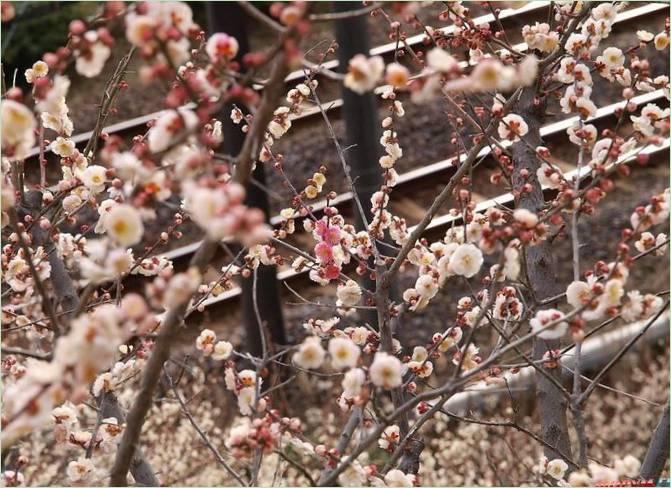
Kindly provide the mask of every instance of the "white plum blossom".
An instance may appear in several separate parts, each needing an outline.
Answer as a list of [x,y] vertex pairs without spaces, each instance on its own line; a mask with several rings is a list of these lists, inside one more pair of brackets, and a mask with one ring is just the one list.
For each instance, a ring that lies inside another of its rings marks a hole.
[[388,450],[395,445],[400,441],[400,427],[397,425],[391,425],[385,428],[381,436],[378,440],[378,446],[382,449]]
[[442,352],[445,352],[452,347],[458,344],[461,340],[463,336],[463,332],[461,328],[456,326],[451,328],[443,334],[435,334],[433,338],[434,343],[439,343],[438,350]]
[[208,329],[203,329],[199,335],[196,340],[196,349],[200,350],[206,355],[211,355],[214,350],[214,346],[216,339],[216,334],[212,330]]
[[347,73],[344,82],[345,86],[358,94],[362,94],[375,88],[382,77],[385,69],[384,62],[380,56],[375,56],[368,58],[362,54],[358,54],[350,59]]
[[544,187],[556,189],[560,188],[561,184],[563,180],[563,175],[560,169],[553,167],[546,163],[542,163],[538,169],[536,173],[539,183]]
[[581,33],[572,33],[568,38],[564,46],[568,53],[573,56],[578,57],[589,45],[586,36]]
[[386,68],[386,75],[385,79],[387,83],[397,89],[401,89],[405,88],[409,80],[410,76],[408,69],[402,65],[398,63],[389,63]]
[[507,140],[516,141],[528,133],[528,126],[524,119],[518,115],[514,114],[509,114],[503,118],[499,124],[498,129],[499,138],[500,137]]
[[24,105],[15,101],[4,99],[0,105],[1,109],[2,135],[2,155],[14,160],[24,159],[29,151],[35,145],[35,136],[34,131],[37,125],[35,118],[32,112]]
[[193,131],[198,124],[198,117],[192,110],[181,108],[176,111],[168,111],[162,114],[154,123],[147,135],[148,146],[151,152],[156,153],[164,151],[169,148],[175,137],[184,130],[189,131]]
[[615,469],[620,476],[632,479],[638,477],[640,471],[641,465],[641,461],[634,456],[630,454],[621,459],[616,459],[613,464]]
[[226,360],[232,355],[233,351],[233,347],[231,343],[227,341],[218,341],[214,346],[213,351],[211,357],[215,360]]
[[660,51],[666,49],[669,45],[669,35],[665,32],[661,32],[655,36],[654,41],[655,48]]
[[551,52],[558,46],[559,40],[559,33],[551,30],[549,24],[536,22],[534,26],[525,25],[522,30],[523,37],[530,49],[536,49],[542,52]]
[[564,460],[560,459],[553,459],[547,463],[546,469],[546,473],[557,481],[563,479],[568,469],[568,464]]
[[451,256],[449,262],[449,268],[452,273],[469,278],[478,273],[484,261],[482,251],[476,246],[469,243],[459,245]]
[[69,481],[76,485],[84,485],[91,484],[96,474],[96,468],[92,460],[81,455],[77,460],[70,461],[66,469],[66,473]]
[[170,281],[163,295],[162,304],[165,309],[188,302],[193,294],[197,290],[201,280],[201,275],[196,267],[190,267],[187,271],[174,275]]
[[468,79],[470,86],[470,90],[493,91],[506,91],[515,86],[517,73],[515,69],[511,66],[506,66],[499,61],[494,59],[484,59],[475,66],[471,75]]
[[433,48],[427,54],[427,65],[435,71],[442,73],[447,73],[459,68],[458,61],[444,50],[439,48]]
[[384,479],[386,486],[391,487],[413,487],[415,480],[415,475],[411,474],[406,474],[402,471],[398,469],[392,469],[385,474]]
[[596,60],[597,63],[603,63],[608,70],[613,70],[621,67],[624,65],[625,59],[622,50],[616,47],[608,47],[603,51],[602,55],[597,57]]
[[[567,129],[567,133],[571,142],[579,146],[583,146],[591,147],[596,141],[598,135],[596,127],[590,124],[584,124],[580,128],[580,124],[576,124]],[[576,133],[582,134],[579,137]]]
[[241,414],[247,416],[253,414],[253,407],[255,403],[256,399],[256,388],[251,386],[241,389],[237,394],[238,406]]
[[531,329],[533,333],[537,333],[538,337],[550,340],[560,338],[564,336],[568,327],[567,322],[563,321],[564,315],[561,311],[554,309],[548,309],[544,310],[541,310],[536,313],[535,317],[530,320]]
[[27,82],[32,84],[36,79],[41,78],[47,75],[49,70],[48,64],[41,60],[34,63],[31,68],[27,69],[24,74]]
[[361,393],[362,388],[365,383],[366,375],[362,368],[353,368],[348,371],[345,374],[342,381],[343,395],[350,398],[357,396]]
[[51,143],[50,148],[54,153],[62,157],[69,157],[73,155],[75,151],[75,144],[73,140],[59,136]]
[[402,383],[402,366],[399,359],[385,352],[377,352],[370,367],[369,372],[371,380],[374,385],[388,389],[399,387]]
[[569,284],[566,290],[566,297],[569,304],[575,308],[579,308],[583,306],[590,297],[591,295],[591,290],[589,284],[585,282],[581,281],[574,281]]
[[337,370],[341,370],[355,367],[358,361],[361,352],[358,346],[351,340],[345,337],[334,337],[329,341],[328,350],[331,360],[331,366]]
[[92,194],[97,194],[101,192],[105,189],[106,175],[106,168],[98,165],[87,166],[81,177],[83,183]]
[[356,282],[352,280],[348,280],[345,284],[340,284],[337,288],[338,306],[351,307],[357,305],[361,299],[362,291],[360,287]]
[[295,364],[301,368],[306,369],[317,369],[321,367],[325,358],[326,352],[321,345],[320,339],[316,337],[307,337],[299,347],[297,352],[293,355],[292,359]]
[[104,227],[110,237],[123,246],[132,246],[140,242],[144,231],[144,227],[139,213],[133,206],[123,204],[113,206],[106,217]]
[[84,36],[89,44],[85,52],[75,52],[76,59],[75,64],[75,68],[78,73],[88,78],[92,78],[98,76],[102,71],[111,54],[111,49],[105,44],[99,40],[96,31],[88,31]]
[[517,208],[513,213],[513,217],[523,228],[528,229],[534,228],[538,223],[539,220],[537,215],[529,210],[522,208]]

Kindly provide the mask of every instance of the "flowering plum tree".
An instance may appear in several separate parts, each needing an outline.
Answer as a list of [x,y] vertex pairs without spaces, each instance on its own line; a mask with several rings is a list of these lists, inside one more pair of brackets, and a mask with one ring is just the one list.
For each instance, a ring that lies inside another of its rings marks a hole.
[[[181,413],[208,451],[191,470],[214,465],[219,476],[214,483],[245,486],[273,484],[419,486],[432,425],[441,415],[524,432],[542,460],[525,472],[532,483],[581,486],[627,478],[659,478],[668,457],[669,404],[658,412],[659,426],[648,434],[651,446],[641,460],[616,446],[610,465],[591,456],[593,432],[583,413],[604,376],[667,311],[668,290],[640,290],[632,276],[639,264],[666,253],[669,190],[640,196],[646,204],[620,209],[626,220],[617,242],[603,242],[602,259],[583,255],[579,222],[590,219],[608,194],[617,194],[616,177],[626,181],[632,164],[646,164],[669,137],[669,78],[647,58],[669,47],[669,18],[654,32],[637,30],[633,45],[612,42],[614,26],[629,7],[623,2],[554,1],[541,5],[545,21],[506,31],[498,3],[444,2],[432,26],[420,19],[422,4],[375,3],[324,15],[308,2],[274,3],[267,13],[244,1],[240,8],[275,34],[275,42],[236,61],[240,43],[227,32],[204,33],[186,2],[107,2],[96,18],[72,21],[66,46],[39,59],[23,74],[30,90],[2,85],[2,374],[5,385],[2,412],[3,474],[6,486],[22,485],[42,461],[27,456],[25,446],[39,441],[54,446],[55,477],[74,485],[181,484],[153,460],[183,436],[173,423],[158,434],[154,425]],[[389,205],[405,177],[396,170],[404,155],[401,122],[408,104],[445,103],[453,158],[449,180],[431,196],[420,219],[413,227]],[[379,186],[369,199],[361,199],[347,157],[330,119],[319,76],[341,82],[351,93],[381,96]],[[287,266],[321,286],[319,300],[290,289],[312,312],[302,321],[304,337],[290,345],[273,343],[256,287],[259,266]],[[353,216],[343,211],[326,163],[310,169],[303,184],[288,175],[278,143],[308,106],[324,125],[353,204]],[[536,425],[525,427],[515,415],[505,422],[461,418],[449,410],[449,402],[465,392],[507,386],[523,368],[534,374]],[[140,57],[139,82],[163,82],[165,110],[130,142],[104,132],[103,126],[128,84],[129,62]],[[330,69],[340,47],[328,38],[306,46],[317,23],[365,16],[390,34],[392,59],[356,53],[341,74]],[[189,320],[211,300],[234,288],[240,278],[251,279],[252,307],[257,319],[260,354],[252,354],[221,328]],[[83,145],[73,134],[77,123],[69,110],[70,66],[81,77],[99,77],[115,50],[114,26],[120,27],[131,50],[120,59],[104,89],[94,129]],[[329,380],[319,407],[324,418],[338,412],[338,436],[316,440],[304,415],[292,416],[296,382]],[[245,203],[246,189],[258,164],[275,173],[292,193],[275,220]],[[587,338],[623,324],[639,324],[634,334],[591,379],[585,377],[583,346]],[[404,341],[404,325],[448,296],[455,309],[441,311],[445,327],[419,346]],[[200,228],[204,237],[185,269],[177,269],[161,248],[180,239],[188,222]],[[509,204],[478,205],[476,175],[485,156],[497,167],[489,182],[511,196]],[[572,170],[558,163],[540,130],[554,117],[570,121],[563,129]],[[223,154],[222,107],[234,107],[226,116],[245,137],[238,154]],[[205,364],[218,374],[196,380],[216,394],[189,396],[182,375]],[[206,427],[191,410],[222,401],[229,420]],[[616,121],[608,127],[599,118],[597,88],[611,94]],[[556,262],[555,247],[562,238],[571,244],[572,260]],[[428,232],[439,215],[451,218],[448,230],[438,237]],[[198,364],[176,359],[186,340]],[[293,69],[304,70],[301,78],[287,89],[285,81]],[[58,171],[48,172],[47,152],[57,155]],[[658,91],[661,99],[639,106],[640,97]],[[13,17],[13,4],[2,2],[3,21]],[[221,247],[229,254],[223,267],[213,257]],[[487,21],[475,21],[471,9],[485,10]],[[398,299],[390,291],[411,278]],[[125,286],[132,276],[143,282],[141,287]],[[409,31],[420,33],[420,43],[410,43]],[[158,435],[174,436],[157,447]],[[562,280],[562,269],[570,269],[571,280]],[[36,154],[40,167],[27,163]],[[159,213],[171,208],[170,220]]]

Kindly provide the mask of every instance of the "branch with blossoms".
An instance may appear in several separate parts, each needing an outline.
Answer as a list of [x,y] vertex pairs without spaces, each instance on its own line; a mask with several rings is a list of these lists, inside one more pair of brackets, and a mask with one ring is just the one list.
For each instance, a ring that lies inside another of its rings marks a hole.
[[[311,13],[310,3],[273,3],[267,13],[245,1],[240,6],[274,33],[275,41],[266,49],[243,57],[247,71],[241,75],[237,40],[222,32],[207,36],[194,21],[189,5],[179,2],[107,3],[99,17],[70,24],[68,46],[46,55],[24,73],[31,95],[12,87],[2,97],[3,318],[3,442],[15,446],[49,426],[55,444],[69,446],[63,469],[70,484],[129,484],[157,485],[164,481],[156,441],[155,420],[179,412],[189,430],[210,452],[219,479],[245,486],[270,483],[291,468],[312,485],[418,486],[435,417],[520,431],[543,456],[531,474],[542,484],[595,484],[614,476],[659,476],[668,405],[661,415],[643,463],[631,456],[616,459],[613,468],[597,465],[591,421],[584,412],[606,377],[668,309],[668,292],[639,292],[633,272],[668,251],[669,239],[663,232],[669,213],[669,190],[646,196],[646,203],[634,209],[617,242],[602,244],[607,261],[592,262],[580,245],[586,234],[580,227],[616,189],[615,172],[626,181],[632,162],[648,163],[650,149],[662,147],[669,134],[669,109],[651,103],[639,108],[637,94],[668,89],[668,76],[656,75],[645,51],[668,49],[668,20],[658,34],[638,30],[633,47],[604,46],[624,13],[622,3],[552,2],[547,5],[548,22],[524,26],[519,33],[507,32],[499,7],[487,1],[488,21],[473,19],[468,3],[448,2],[436,19],[450,28],[432,28],[416,4],[390,7],[382,1],[337,14]],[[393,210],[404,154],[403,120],[409,103],[446,103],[448,127],[444,135],[457,152],[448,179],[436,189],[414,227]],[[389,114],[381,120],[383,154],[376,163],[383,182],[367,203],[360,196],[318,78],[322,75],[358,94],[375,92]],[[272,344],[259,304],[257,280],[259,266],[289,266],[320,286],[318,298],[286,285],[304,311],[302,337],[286,347]],[[341,208],[327,162],[311,168],[303,185],[284,169],[293,122],[312,103],[321,118],[357,215],[365,224],[358,230]],[[345,75],[331,73],[337,43],[324,41],[307,50],[302,47],[312,23],[367,15],[388,30],[393,61],[360,54],[349,60]],[[84,77],[97,77],[111,58],[114,40],[105,23],[121,20],[132,52],[121,58],[102,94],[97,121],[83,152],[75,144],[68,100],[68,66]],[[132,141],[102,135],[104,122],[126,90],[131,55],[140,57],[139,79],[164,83],[166,110]],[[502,421],[451,412],[450,401],[493,384],[515,400],[507,380],[523,367],[534,373],[536,426],[513,417]],[[214,299],[234,288],[237,277],[252,278],[253,306],[259,328],[260,358],[234,346],[231,334],[194,319]],[[267,226],[262,212],[244,204],[245,189],[257,164],[275,172],[290,194],[274,227]],[[344,413],[332,436],[325,437],[302,416],[291,417],[292,399],[308,409],[299,384],[339,382],[336,394],[319,399],[320,423],[334,410]],[[209,381],[223,383],[220,395],[195,395],[165,363],[181,364],[179,342],[192,339]],[[621,324],[642,324],[591,378],[587,378],[584,340]],[[554,105],[577,122],[565,131],[574,169],[566,174],[540,135]],[[443,311],[446,326],[410,349],[411,321],[449,295],[456,312]],[[178,273],[160,248],[181,238],[187,222],[205,234],[186,269]],[[512,208],[494,204],[478,207],[475,181],[486,157],[496,167],[490,182],[510,193]],[[248,115],[235,107],[229,116],[247,137],[239,154],[220,155],[222,107],[236,103],[250,107]],[[614,124],[598,131],[595,93],[604,86],[621,93]],[[58,157],[58,174],[41,171],[39,185],[32,186],[25,161],[35,144],[42,164],[48,149]],[[565,283],[555,247],[566,234],[570,238],[570,280]],[[235,418],[222,429],[205,419],[198,402]],[[6,484],[18,484],[25,471],[23,459],[4,470]],[[452,223],[442,237],[430,231],[445,211]],[[409,278],[415,282],[396,297],[391,288]],[[420,30],[423,42],[410,41],[408,30]],[[304,80],[286,88],[298,67]],[[221,246],[226,251],[223,265],[214,256]],[[578,444],[569,434],[569,410]],[[364,322],[362,313],[375,310],[375,317]],[[357,284],[364,275],[374,287]]]

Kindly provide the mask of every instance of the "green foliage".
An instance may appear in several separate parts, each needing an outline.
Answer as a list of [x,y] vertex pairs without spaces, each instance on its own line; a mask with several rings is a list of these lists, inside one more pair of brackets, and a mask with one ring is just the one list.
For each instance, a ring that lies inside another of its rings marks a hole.
[[19,74],[37,60],[46,52],[55,50],[66,43],[68,38],[68,27],[71,20],[78,18],[82,19],[92,16],[99,8],[99,2],[16,2],[17,18],[8,25],[3,25],[3,43],[2,61],[6,68],[5,73],[10,80],[14,69],[19,69]]

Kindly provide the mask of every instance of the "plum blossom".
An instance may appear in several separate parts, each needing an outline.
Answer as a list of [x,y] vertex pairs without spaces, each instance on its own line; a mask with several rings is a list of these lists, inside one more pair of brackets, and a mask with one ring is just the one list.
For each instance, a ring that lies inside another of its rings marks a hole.
[[564,336],[568,327],[567,322],[563,321],[564,314],[558,310],[554,309],[548,309],[544,310],[541,310],[536,313],[535,317],[530,320],[531,329],[533,333],[537,333],[538,337],[549,340],[560,338]]
[[453,364],[457,365],[461,364],[461,368],[465,371],[467,371],[477,367],[481,360],[479,356],[479,348],[472,343],[471,343],[463,347],[454,353],[452,360]]
[[508,140],[516,141],[528,133],[528,126],[521,116],[514,114],[509,114],[503,118],[498,127],[498,132],[500,138]]
[[369,372],[371,380],[374,385],[388,389],[395,388],[402,385],[402,366],[400,361],[395,357],[385,352],[376,352],[374,360],[370,367]]
[[591,295],[591,289],[589,284],[585,282],[579,281],[574,281],[569,284],[566,290],[566,297],[569,304],[575,308],[579,308],[583,306],[590,297]]
[[56,140],[51,143],[50,148],[54,153],[62,157],[69,157],[74,155],[75,151],[75,144],[73,140],[58,136]]
[[443,334],[438,333],[434,335],[432,339],[434,344],[438,342],[438,351],[445,352],[452,347],[458,344],[463,336],[463,332],[461,328],[456,326],[451,328]]
[[[3,485],[7,487],[20,486],[25,486],[25,478],[24,474],[18,471],[11,470],[7,470],[2,473]],[[3,2],[3,14],[5,8]]]
[[638,30],[636,33],[638,39],[643,42],[651,42],[654,38],[656,36],[652,33],[648,31],[644,30]]
[[345,337],[335,337],[330,340],[328,346],[328,350],[331,360],[331,366],[337,370],[341,370],[355,367],[358,361],[361,352],[358,346],[351,340]]
[[603,64],[607,70],[612,70],[616,69],[621,68],[624,64],[625,59],[622,50],[616,47],[608,47],[603,51],[602,55],[597,57],[595,61],[597,63],[603,63]]
[[536,173],[539,183],[544,187],[556,189],[560,188],[563,180],[563,175],[560,169],[553,167],[546,163],[542,163],[538,169]]
[[590,147],[595,143],[598,134],[595,126],[590,124],[583,124],[581,128],[579,123],[567,128],[567,133],[571,142],[577,145]]
[[386,68],[386,82],[392,86],[397,89],[401,89],[405,88],[409,80],[410,75],[408,69],[402,65],[398,63],[390,63]]
[[581,33],[572,33],[568,38],[565,44],[565,48],[569,54],[578,58],[586,48],[587,49],[589,46],[586,36]]
[[190,267],[187,271],[174,275],[168,284],[163,295],[162,304],[166,310],[173,306],[183,304],[188,302],[193,294],[196,292],[201,281],[201,275],[196,267]]
[[98,165],[93,165],[86,168],[82,175],[82,182],[93,195],[97,194],[101,192],[105,189],[106,175],[106,168]]
[[653,255],[659,256],[664,255],[667,251],[669,246],[668,243],[668,236],[663,233],[658,234],[656,238],[651,232],[643,232],[638,240],[634,244],[635,248],[642,253],[657,247],[656,251],[653,251]]
[[546,473],[550,476],[556,480],[560,480],[564,478],[565,474],[568,469],[568,464],[564,460],[560,459],[553,459],[547,463],[546,469]]
[[140,242],[143,236],[144,228],[139,212],[134,207],[124,204],[120,204],[113,207],[109,212],[105,219],[104,227],[110,237],[123,246],[132,246]]
[[641,466],[641,462],[634,456],[630,454],[621,459],[616,459],[613,464],[615,469],[620,476],[632,479],[632,478],[636,478],[639,474]]
[[193,111],[183,108],[181,108],[176,111],[167,111],[157,118],[147,135],[148,146],[151,152],[156,153],[164,151],[169,148],[174,138],[184,131],[194,131],[198,124],[198,117]]
[[216,334],[212,330],[208,329],[204,329],[199,335],[196,340],[196,349],[200,350],[206,355],[211,355],[214,350],[214,346],[216,339]]
[[217,341],[213,349],[212,355],[211,357],[215,360],[226,360],[232,355],[233,351],[233,347],[231,343],[227,341]]
[[88,78],[96,77],[101,73],[105,65],[111,54],[111,48],[101,41],[96,31],[89,31],[84,34],[81,44],[85,47],[82,49],[76,49],[74,53],[76,57],[75,68],[78,73]]
[[459,69],[459,65],[458,61],[444,50],[439,48],[433,48],[427,54],[427,65],[436,72],[443,73],[447,73]]
[[257,209],[250,209],[243,204],[245,193],[244,187],[238,183],[232,182],[225,183],[215,188],[202,187],[190,182],[186,186],[184,206],[190,213],[193,220],[206,231],[211,238],[218,240],[234,236],[239,237],[248,247],[266,241],[269,236],[269,228],[265,225],[263,212]]
[[73,484],[78,485],[86,485],[92,483],[96,476],[96,469],[95,465],[91,459],[81,456],[76,460],[70,461],[66,469],[66,473],[69,481]]
[[526,209],[522,208],[517,208],[513,213],[513,218],[525,229],[532,229],[537,225],[539,221],[538,216],[534,213]]
[[350,59],[347,73],[344,82],[345,86],[356,93],[361,94],[373,90],[381,79],[385,68],[383,60],[380,56],[375,56],[368,58],[362,54],[358,54]]
[[556,31],[551,31],[549,24],[536,22],[534,26],[525,25],[522,30],[523,37],[530,49],[536,49],[542,52],[551,52],[558,46],[559,40],[559,35]]
[[218,63],[222,61],[230,61],[237,55],[239,47],[238,41],[235,38],[224,33],[214,33],[208,40],[205,47],[205,50],[209,57],[214,63]]
[[513,67],[504,65],[500,61],[492,59],[484,59],[476,65],[469,79],[473,84],[470,90],[491,91],[506,91],[515,86],[516,71]]
[[24,105],[15,101],[4,99],[0,105],[2,128],[2,155],[14,160],[24,159],[35,144],[35,136],[34,131],[37,125],[35,118],[32,112]]
[[386,486],[391,487],[410,487],[414,486],[415,479],[415,475],[411,474],[406,474],[402,471],[398,469],[392,469],[385,474],[384,479]]
[[362,292],[360,287],[355,280],[349,280],[345,283],[340,285],[339,284],[336,292],[338,297],[338,306],[352,307],[358,303],[361,299]]
[[27,82],[32,84],[36,79],[44,77],[48,74],[49,68],[47,64],[43,61],[38,61],[33,64],[31,68],[27,69],[24,74]]
[[378,446],[382,449],[387,450],[391,448],[400,441],[400,427],[397,425],[391,425],[385,428],[381,436],[378,440]]
[[140,14],[137,10],[126,14],[126,37],[130,43],[141,48],[147,59],[165,60],[165,56],[161,47],[161,41],[172,63],[177,66],[185,62],[189,57],[190,42],[186,36],[196,32],[200,29],[193,21],[192,9],[184,2],[165,1],[167,2],[148,2]]
[[241,414],[247,416],[253,414],[253,409],[256,399],[256,388],[252,387],[243,387],[237,394],[238,406]]
[[362,368],[353,368],[348,371],[345,374],[342,381],[343,395],[349,398],[357,397],[361,392],[362,388],[365,383],[366,375]]
[[455,274],[470,278],[479,272],[483,262],[483,258],[482,251],[473,244],[467,243],[459,246],[450,257],[449,264],[450,270]]
[[299,347],[297,352],[292,357],[293,362],[298,366],[304,369],[317,369],[321,367],[325,358],[326,352],[321,345],[320,339],[316,337],[307,337]]
[[666,49],[667,46],[668,48],[669,42],[669,35],[665,32],[661,32],[655,36],[654,41],[655,48],[660,51]]

